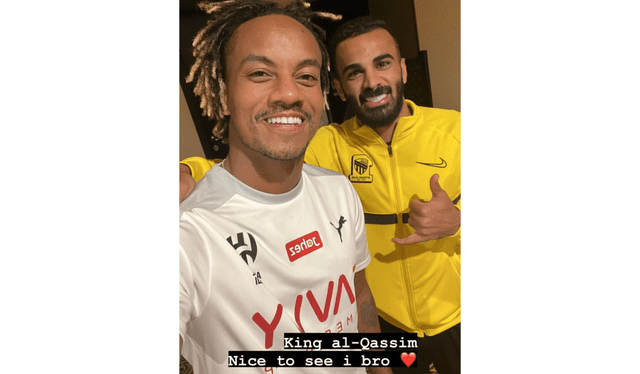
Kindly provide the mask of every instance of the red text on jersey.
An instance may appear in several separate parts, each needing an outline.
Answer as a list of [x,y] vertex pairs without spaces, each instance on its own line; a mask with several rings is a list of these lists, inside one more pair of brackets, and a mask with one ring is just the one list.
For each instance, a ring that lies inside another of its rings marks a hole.
[[[340,309],[340,303],[343,292],[347,295],[349,301],[348,305],[352,305],[356,300],[354,293],[345,275],[344,274],[339,277],[334,297],[332,298],[334,291],[334,281],[329,282],[323,308],[320,306],[316,297],[310,289],[304,294],[297,295],[295,305],[294,315],[299,331],[305,333],[301,320],[301,311],[305,303],[303,303],[306,295],[307,301],[319,322],[325,322],[328,318],[330,311],[333,315],[337,315]],[[265,334],[265,349],[270,349],[273,345],[274,332],[279,323],[283,313],[283,306],[279,303],[270,322],[258,312],[254,313],[252,320],[262,329]],[[333,299],[334,309],[330,309]],[[347,325],[349,321],[352,316],[347,317]],[[342,325],[341,323],[338,330],[342,331]]]

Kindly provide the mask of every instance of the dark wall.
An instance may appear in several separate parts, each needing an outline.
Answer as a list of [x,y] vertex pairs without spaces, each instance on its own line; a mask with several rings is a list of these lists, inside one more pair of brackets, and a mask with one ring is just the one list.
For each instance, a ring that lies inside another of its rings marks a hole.
[[416,25],[414,4],[413,0],[396,0],[392,1],[386,0],[369,0],[370,16],[384,20],[399,43],[402,56],[407,59],[412,59],[418,57],[419,47],[418,34]]
[[[363,16],[369,15],[369,6],[367,0],[317,0],[310,3],[313,10],[324,11],[341,15],[342,19],[340,21],[322,20],[318,20],[317,24],[325,29],[327,36],[327,43],[333,35],[335,31],[340,25],[346,21]],[[330,108],[330,122],[336,123],[340,123],[344,121],[347,110],[347,104],[340,99],[333,89],[332,89],[328,96],[328,101]]]
[[180,0],[180,12],[179,61],[180,69],[179,76],[180,84],[196,128],[206,158],[210,159],[217,158],[224,158],[228,151],[228,146],[219,140],[215,140],[212,135],[212,130],[215,123],[202,115],[202,111],[199,106],[199,99],[193,92],[195,85],[194,83],[187,83],[185,80],[194,61],[191,51],[191,46],[193,39],[199,30],[206,25],[208,15],[204,12],[198,9],[196,5],[200,0]]
[[[331,38],[337,27],[345,21],[369,14],[386,21],[400,45],[402,54],[407,60],[407,67],[409,71],[409,80],[405,88],[405,96],[420,105],[432,106],[426,52],[419,52],[413,0],[317,0],[310,1],[312,9],[342,15],[342,21],[316,20],[317,24],[325,29],[327,34],[327,41]],[[213,122],[202,115],[198,99],[193,92],[194,84],[184,82],[194,61],[191,51],[191,43],[198,30],[204,26],[209,16],[197,8],[197,3],[201,0],[180,0],[180,49],[179,53],[180,67],[180,83],[206,157],[210,159],[215,158],[225,158],[229,147],[212,136]],[[345,118],[348,106],[332,91],[328,96],[330,122],[342,123]]]

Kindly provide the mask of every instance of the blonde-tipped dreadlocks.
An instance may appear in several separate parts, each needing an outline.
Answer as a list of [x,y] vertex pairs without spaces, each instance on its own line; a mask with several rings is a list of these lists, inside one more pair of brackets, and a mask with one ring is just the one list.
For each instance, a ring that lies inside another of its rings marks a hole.
[[326,95],[329,90],[329,77],[328,73],[329,57],[327,50],[324,44],[325,34],[324,30],[312,22],[312,18],[326,18],[334,20],[340,20],[341,16],[329,13],[312,11],[309,4],[301,0],[295,0],[284,8],[270,1],[252,0],[230,0],[219,2],[202,2],[198,4],[201,9],[212,15],[206,26],[198,32],[193,42],[193,54],[196,60],[191,69],[186,81],[191,83],[197,74],[195,92],[201,99],[200,106],[203,110],[204,115],[216,121],[213,131],[214,136],[224,139],[228,138],[228,117],[224,116],[220,97],[225,94],[225,49],[228,45],[229,41],[239,26],[252,19],[271,14],[279,14],[288,16],[303,24],[314,36],[318,43],[322,53],[321,85],[326,105]]

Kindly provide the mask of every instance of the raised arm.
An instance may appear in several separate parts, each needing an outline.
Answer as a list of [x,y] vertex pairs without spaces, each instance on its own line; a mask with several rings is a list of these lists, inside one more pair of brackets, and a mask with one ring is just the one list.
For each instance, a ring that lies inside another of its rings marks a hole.
[[418,200],[412,201],[409,205],[410,210],[408,223],[416,232],[404,238],[393,238],[392,241],[397,244],[403,245],[438,239],[456,234],[460,228],[461,220],[461,213],[458,207],[452,202],[447,194],[438,183],[439,176],[435,173],[430,180],[430,186],[432,193],[432,200],[425,202]]

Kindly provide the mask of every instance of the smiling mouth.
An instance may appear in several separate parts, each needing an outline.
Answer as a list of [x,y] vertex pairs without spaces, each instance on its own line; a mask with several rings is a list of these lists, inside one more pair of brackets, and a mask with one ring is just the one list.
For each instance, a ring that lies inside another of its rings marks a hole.
[[274,117],[266,119],[266,122],[270,124],[277,125],[299,125],[303,122],[302,118],[293,116],[295,117]]
[[388,100],[388,94],[384,94],[375,96],[367,98],[364,101],[365,104],[370,107],[377,106],[386,103]]

